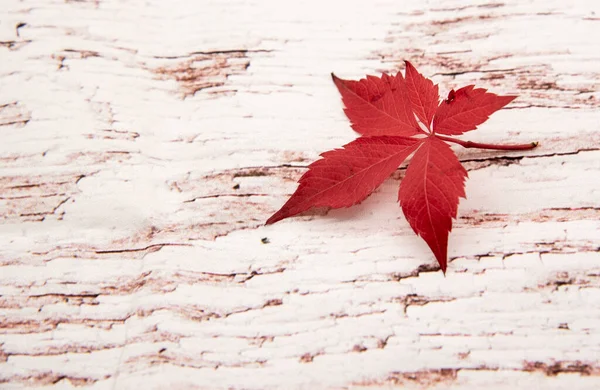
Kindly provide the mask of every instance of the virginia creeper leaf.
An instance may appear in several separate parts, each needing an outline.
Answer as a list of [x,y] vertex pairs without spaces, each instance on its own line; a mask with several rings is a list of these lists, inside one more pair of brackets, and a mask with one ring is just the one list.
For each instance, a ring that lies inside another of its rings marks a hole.
[[432,250],[445,274],[447,263],[447,248],[448,236],[452,226],[452,218],[456,218],[459,201],[459,197],[465,197],[464,185],[467,173],[454,153],[446,143],[435,137],[428,137],[422,144],[411,160],[399,190],[399,200],[404,214],[415,233],[423,238]]
[[434,85],[432,81],[426,78],[419,73],[410,62],[405,61],[406,67],[406,81],[408,96],[412,109],[419,120],[430,130],[433,117],[437,109],[439,98],[438,86]]
[[266,224],[271,224],[283,219],[303,212],[313,207],[329,207],[334,208],[349,207],[362,201],[376,189],[415,149],[422,140],[405,137],[395,136],[376,136],[372,137],[361,137],[339,149],[332,150],[321,154],[322,158],[311,164],[308,171],[299,179],[299,187],[283,207],[268,220]]
[[352,128],[363,136],[384,135],[399,135],[408,136],[418,134],[420,131],[409,102],[405,97],[407,93],[406,83],[400,72],[395,77],[383,74],[381,78],[370,76],[358,81],[344,80],[332,74],[333,80],[342,96],[343,103],[346,107],[344,111],[352,123]]
[[470,85],[456,90],[452,90],[449,94],[449,98],[441,102],[436,112],[433,122],[433,129],[435,133],[451,135],[459,135],[471,130],[475,130],[477,126],[486,121],[490,115],[503,107],[516,98],[516,96],[499,96],[489,92],[485,89],[481,88],[474,89],[474,85]]
[[[323,153],[321,159],[311,164],[307,172],[300,178],[298,188],[282,208],[267,220],[267,225],[295,215],[314,207],[349,207],[362,201],[378,187],[409,155],[415,152],[400,186],[398,198],[404,214],[416,234],[422,237],[431,249],[444,273],[447,267],[447,253],[448,237],[457,214],[459,198],[465,197],[465,181],[468,174],[446,142],[456,143],[466,147],[506,150],[528,150],[537,146],[537,142],[519,145],[495,145],[470,142],[440,135],[459,135],[475,129],[493,113],[511,102],[516,96],[499,96],[471,85],[449,92],[448,98],[439,103],[438,86],[418,72],[410,62],[406,61],[406,77],[399,73],[395,76],[383,74],[381,78],[370,76],[358,81],[340,79],[332,74],[333,80],[341,94],[346,113],[352,124],[353,129],[363,136],[339,149]],[[422,130],[417,123],[417,118],[429,131]]]

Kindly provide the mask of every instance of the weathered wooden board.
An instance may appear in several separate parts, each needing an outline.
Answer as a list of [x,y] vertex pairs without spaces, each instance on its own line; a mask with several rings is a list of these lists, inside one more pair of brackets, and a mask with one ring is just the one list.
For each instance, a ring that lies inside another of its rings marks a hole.
[[[600,7],[597,1],[343,1],[114,1],[2,0],[0,30],[0,388],[188,389],[211,388],[257,389],[278,388],[490,388],[597,389],[600,385],[600,96]],[[451,259],[446,278],[439,270],[425,244],[411,232],[394,198],[403,168],[359,207],[287,220],[265,228],[263,223],[295,189],[295,182],[319,153],[354,139],[329,75],[332,70],[346,79],[401,69],[406,58],[445,90],[470,83],[521,97],[465,139],[499,143],[540,141],[541,147],[523,154],[456,149],[469,172],[466,201],[462,201],[449,249]]]

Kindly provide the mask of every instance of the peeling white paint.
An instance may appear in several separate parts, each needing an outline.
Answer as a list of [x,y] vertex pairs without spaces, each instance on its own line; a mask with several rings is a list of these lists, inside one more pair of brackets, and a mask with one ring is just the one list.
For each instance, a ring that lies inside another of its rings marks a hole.
[[[597,41],[600,11],[594,1],[435,2],[408,1],[280,2],[269,0],[217,1],[4,1],[0,29],[0,388],[181,389],[216,388],[254,389],[489,388],[597,389],[600,384],[600,214],[599,149],[600,97]],[[354,139],[329,73],[347,78],[399,69],[406,58],[439,84],[442,95],[454,87],[474,83],[498,93],[517,93],[520,98],[463,139],[482,142],[540,142],[540,147],[527,153],[455,149],[469,172],[467,199],[462,201],[450,240],[448,273],[444,278],[425,243],[413,234],[395,200],[403,168],[361,205],[320,215],[298,217],[264,228],[264,221],[284,203],[308,165],[322,152]]]

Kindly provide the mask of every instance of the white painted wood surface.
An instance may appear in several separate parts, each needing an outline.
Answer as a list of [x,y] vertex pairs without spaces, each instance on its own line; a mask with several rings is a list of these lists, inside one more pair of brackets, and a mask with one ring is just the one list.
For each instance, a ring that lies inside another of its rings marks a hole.
[[[183,389],[509,388],[592,389],[600,387],[600,43],[600,7],[597,1],[344,1],[113,1],[2,0],[0,18],[0,388]],[[265,228],[262,223],[285,202],[306,166],[322,152],[354,139],[329,72],[348,78],[401,69],[405,58],[440,85],[442,92],[471,82],[499,93],[517,93],[521,97],[465,139],[490,142],[541,142],[541,147],[525,154],[456,149],[470,176],[450,242],[448,275],[443,277],[425,244],[411,232],[394,198],[402,169],[366,202],[354,208],[287,220]]]

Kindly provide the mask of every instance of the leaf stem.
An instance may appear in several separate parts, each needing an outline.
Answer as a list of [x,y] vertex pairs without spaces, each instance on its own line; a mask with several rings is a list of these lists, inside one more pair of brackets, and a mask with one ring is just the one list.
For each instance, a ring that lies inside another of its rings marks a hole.
[[447,142],[452,142],[460,145],[466,148],[493,149],[491,150],[530,150],[538,146],[538,142],[533,142],[525,144],[500,145],[494,144],[479,143],[470,141],[465,141],[436,134],[435,136]]

